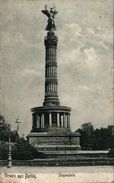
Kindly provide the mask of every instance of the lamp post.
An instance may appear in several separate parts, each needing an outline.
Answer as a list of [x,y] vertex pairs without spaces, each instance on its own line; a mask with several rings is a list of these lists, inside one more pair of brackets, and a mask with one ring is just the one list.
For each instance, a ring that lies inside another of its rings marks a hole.
[[17,118],[15,123],[17,124],[17,134],[19,131],[19,129],[21,121]]
[[9,131],[9,136],[8,149],[8,163],[7,168],[11,168],[12,167],[12,163],[11,150],[11,133]]

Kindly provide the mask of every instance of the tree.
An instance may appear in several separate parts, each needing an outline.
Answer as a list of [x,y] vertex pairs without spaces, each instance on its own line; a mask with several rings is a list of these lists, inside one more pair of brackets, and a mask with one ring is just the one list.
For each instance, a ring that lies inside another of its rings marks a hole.
[[5,121],[4,117],[0,114],[0,126],[2,126],[3,125]]
[[92,124],[90,123],[92,122],[87,122],[89,123],[85,123],[81,125],[81,129],[78,129],[78,130],[81,135],[80,142],[82,149],[91,150],[89,149],[94,149],[95,137],[95,130]]
[[110,149],[108,148],[114,149],[113,136],[111,134],[110,130],[107,128],[94,129],[94,128],[91,122],[87,123],[82,124],[80,129],[78,129],[78,130],[81,135],[80,142],[80,146],[81,144],[82,149],[91,150],[103,150]]
[[1,123],[0,128],[0,141],[8,141],[8,138],[10,130],[10,125],[5,122],[5,118],[1,115],[0,116],[0,121],[1,121],[0,125]]
[[100,149],[103,150],[111,148],[113,148],[113,146],[112,139],[113,141],[112,136],[110,130],[107,128],[99,128],[101,129],[97,129],[95,130],[96,142],[96,149]]
[[36,158],[46,158],[46,155],[37,151],[37,149],[30,144],[29,144],[28,140],[23,139],[25,138],[20,137],[18,133],[16,132],[18,131],[10,131],[10,125],[5,122],[5,118],[2,116],[0,116],[1,121],[4,121],[0,127],[0,159],[7,159],[8,153],[8,145],[9,133],[10,133],[12,145],[12,159],[22,159],[24,160]]
[[30,144],[29,143],[28,141],[21,137],[20,139],[19,137],[19,139],[15,145],[13,150],[12,157],[13,159],[24,160],[32,159],[37,158],[46,158],[46,154],[45,156],[44,154],[37,151],[37,149]]

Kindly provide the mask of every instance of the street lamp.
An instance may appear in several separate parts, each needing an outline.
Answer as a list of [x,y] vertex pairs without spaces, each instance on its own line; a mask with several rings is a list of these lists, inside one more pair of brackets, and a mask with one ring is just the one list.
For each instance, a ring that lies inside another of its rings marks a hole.
[[[8,148],[8,163],[7,168],[11,168],[12,166],[12,159],[11,154],[12,156],[11,151],[11,147],[12,149],[11,144],[11,126],[10,128],[9,135]],[[16,119],[17,129],[17,133],[18,133],[20,125],[21,122],[20,122],[18,118]]]
[[12,167],[12,163],[11,150],[11,131],[9,132],[9,136],[8,149],[8,163],[7,168],[11,168]]
[[17,124],[17,134],[19,131],[19,129],[21,121],[17,118],[15,123]]

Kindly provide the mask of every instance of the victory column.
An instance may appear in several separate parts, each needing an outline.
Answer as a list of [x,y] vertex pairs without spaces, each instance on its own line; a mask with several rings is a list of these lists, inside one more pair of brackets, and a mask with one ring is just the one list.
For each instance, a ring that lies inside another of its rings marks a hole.
[[55,22],[55,16],[57,12],[55,8],[50,8],[50,10],[47,9],[47,6],[45,6],[45,10],[42,10],[42,13],[46,15],[48,18],[47,27],[46,25],[47,35],[44,40],[45,48],[45,95],[44,99],[43,106],[37,107],[31,109],[33,118],[32,126],[32,130],[28,136],[29,142],[35,146],[40,151],[44,153],[49,155],[69,153],[70,154],[75,153],[75,150],[79,150],[80,148],[80,135],[78,132],[74,132],[76,133],[71,132],[70,123],[70,116],[71,108],[66,106],[61,106],[59,101],[58,94],[58,90],[57,69],[57,48],[58,38],[55,34],[56,27]]

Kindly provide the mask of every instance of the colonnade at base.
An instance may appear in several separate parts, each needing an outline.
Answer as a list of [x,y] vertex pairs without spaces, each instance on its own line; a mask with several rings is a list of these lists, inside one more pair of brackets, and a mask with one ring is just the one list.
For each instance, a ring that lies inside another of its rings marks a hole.
[[61,127],[70,129],[70,113],[53,112],[48,112],[46,113],[33,113],[33,128],[46,128],[57,127]]

